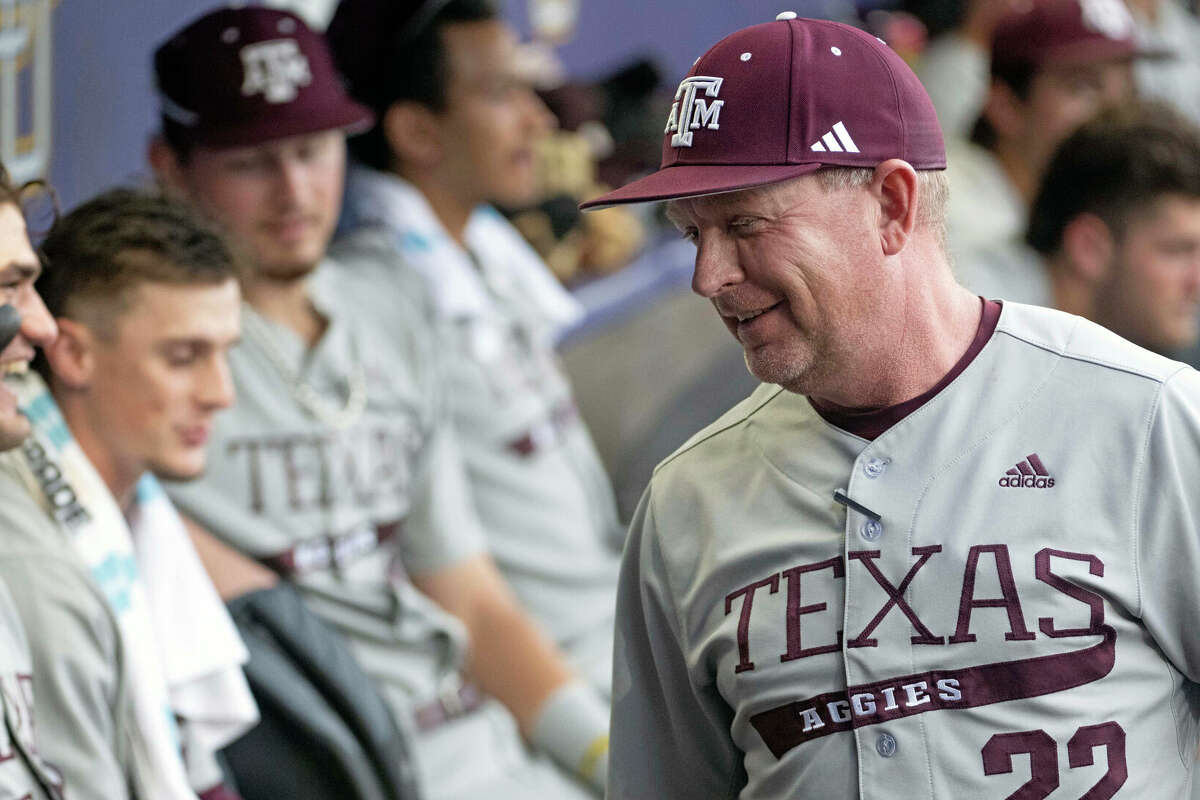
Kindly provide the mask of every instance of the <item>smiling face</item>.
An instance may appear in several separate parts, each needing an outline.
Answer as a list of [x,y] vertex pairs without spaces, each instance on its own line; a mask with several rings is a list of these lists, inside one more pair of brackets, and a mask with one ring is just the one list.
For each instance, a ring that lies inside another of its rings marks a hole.
[[122,313],[104,330],[89,329],[81,335],[90,351],[91,361],[84,402],[88,431],[75,431],[83,442],[99,444],[87,452],[110,486],[130,484],[145,470],[173,480],[196,478],[205,467],[205,447],[215,414],[233,403],[233,385],[226,356],[240,336],[240,293],[234,278],[216,284],[183,285],[144,283],[129,291]]
[[697,247],[692,290],[711,301],[729,330],[742,345],[749,370],[759,379],[805,395],[820,395],[846,366],[857,362],[857,352],[876,347],[888,334],[874,310],[886,307],[887,275],[881,270],[877,228],[873,223],[871,197],[865,188],[826,190],[812,174],[770,187],[670,202],[667,216]]
[[253,259],[257,276],[283,281],[306,276],[323,257],[340,213],[345,167],[345,140],[340,129],[271,141],[260,145],[224,148],[197,147],[184,162],[175,161],[165,177],[229,234],[233,242]]
[[[50,345],[57,334],[57,327],[34,287],[34,283],[40,272],[40,264],[30,244],[24,220],[17,206],[11,203],[0,203],[0,304],[12,304],[21,315],[21,326],[16,336],[0,353],[0,367],[6,372],[23,371],[34,356],[34,348]],[[0,450],[8,450],[20,444],[30,433],[30,423],[18,410],[15,394],[0,386]]]

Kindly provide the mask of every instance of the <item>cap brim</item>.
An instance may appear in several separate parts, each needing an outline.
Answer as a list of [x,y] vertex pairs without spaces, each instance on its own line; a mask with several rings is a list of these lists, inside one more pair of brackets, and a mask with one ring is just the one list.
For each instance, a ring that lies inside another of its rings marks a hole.
[[192,136],[194,142],[201,146],[224,147],[251,146],[274,140],[339,129],[350,135],[367,131],[374,123],[374,114],[368,107],[347,99],[337,105],[321,107],[321,113],[314,113],[310,110],[294,116],[254,119],[239,123],[215,127]]
[[585,210],[630,203],[651,202],[732,192],[775,183],[814,172],[824,166],[821,162],[784,165],[675,165],[667,167],[606,194],[581,204],[580,209]]

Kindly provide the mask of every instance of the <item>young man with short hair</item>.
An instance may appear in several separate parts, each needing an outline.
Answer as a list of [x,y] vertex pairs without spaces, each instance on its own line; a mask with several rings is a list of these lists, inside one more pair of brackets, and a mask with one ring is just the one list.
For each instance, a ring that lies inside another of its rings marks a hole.
[[[324,259],[341,203],[345,131],[369,125],[371,112],[345,96],[322,39],[288,12],[252,7],[214,11],[186,26],[156,52],[156,69],[163,100],[164,136],[152,144],[151,161],[163,182],[218,222],[252,263],[244,282],[244,342],[230,360],[240,402],[215,425],[208,447],[213,468],[202,480],[169,487],[186,514],[227,546],[212,550],[213,572],[227,597],[281,579],[291,580],[316,614],[343,634],[362,667],[375,681],[401,729],[411,735],[419,787],[429,798],[577,798],[588,791],[524,748],[518,731],[599,789],[607,745],[606,704],[575,676],[514,601],[491,561],[463,477],[451,429],[441,415],[442,381],[428,340],[414,330],[424,318],[418,289],[401,298]],[[367,240],[359,257],[389,259],[389,250]]]
[[137,191],[119,190],[97,197],[56,222],[42,245],[49,265],[37,282],[61,334],[45,348],[38,372],[13,385],[34,431],[18,451],[0,462],[0,522],[7,533],[0,574],[13,588],[34,655],[33,687],[40,698],[36,720],[45,750],[63,772],[69,796],[103,798],[230,798],[214,753],[254,724],[258,715],[239,667],[247,655],[180,522],[153,476],[189,480],[204,470],[204,442],[214,415],[233,401],[225,355],[238,338],[239,295],[233,258],[221,239],[184,207]]
[[[0,364],[6,385],[0,385],[0,451],[8,451],[20,445],[30,433],[29,421],[19,410],[18,401],[8,382],[26,371],[37,347],[51,345],[56,335],[56,327],[35,289],[35,281],[42,267],[30,243],[22,210],[22,189],[13,184],[4,166],[0,163],[0,297],[2,301],[4,330],[0,334]],[[62,774],[44,759],[44,753],[39,747],[46,737],[45,731],[35,734],[35,720],[38,713],[33,682],[33,660],[21,616],[7,587],[0,582],[0,690],[7,699],[2,710],[3,723],[0,727],[0,794],[34,800],[60,800],[62,796]],[[0,537],[0,572],[20,545],[6,531]]]
[[414,276],[432,298],[424,326],[446,368],[448,405],[461,445],[473,501],[486,525],[490,552],[521,603],[555,639],[576,668],[606,695],[610,692],[613,615],[618,555],[623,533],[617,520],[614,493],[553,348],[560,331],[580,317],[580,309],[518,232],[488,204],[517,208],[532,201],[536,188],[534,148],[552,120],[521,71],[517,38],[489,0],[342,0],[327,32],[352,94],[376,113],[376,126],[349,141],[356,162],[350,170],[342,229],[379,238],[399,256],[389,263],[341,256],[386,294],[400,295]]
[[1104,112],[1065,140],[1049,164],[1034,204],[1026,241],[1044,257],[1053,292],[1054,307],[1083,316],[1148,349],[1170,356],[1196,345],[1200,320],[1200,130],[1182,115],[1163,105],[1134,104]]
[[[1193,701],[1200,668],[1195,622],[1200,600],[1200,515],[1194,480],[1200,472],[1200,372],[1142,349],[1091,322],[1056,310],[982,299],[955,281],[941,233],[946,155],[932,102],[903,60],[876,37],[846,25],[787,14],[736,32],[709,48],[683,80],[664,140],[662,168],[590,204],[668,201],[668,216],[696,247],[693,289],[711,303],[764,385],[660,464],[633,520],[619,590],[610,798],[819,798],[1183,797],[1191,789],[1200,711]],[[719,83],[720,127],[700,120],[687,91]],[[856,142],[854,151],[829,147],[843,130]]]

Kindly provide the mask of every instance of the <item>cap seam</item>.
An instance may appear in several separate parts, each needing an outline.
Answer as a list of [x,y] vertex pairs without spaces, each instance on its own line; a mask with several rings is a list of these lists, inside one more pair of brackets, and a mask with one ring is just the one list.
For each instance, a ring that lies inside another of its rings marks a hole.
[[[900,122],[901,144],[901,153],[897,157],[908,161],[910,157],[909,138],[909,132],[900,95],[900,91],[896,81],[896,77],[890,65],[882,55],[872,48],[868,48],[868,52],[875,57],[886,73],[888,77],[893,90],[893,97],[896,115]],[[889,47],[885,42],[884,47]],[[867,36],[872,35],[864,32]]]
[[788,110],[786,126],[785,153],[785,164],[791,164],[791,146],[793,142],[792,129],[794,115],[793,103],[795,99],[793,94],[795,47],[795,20],[789,20],[785,23],[787,26],[789,39],[788,46],[788,52],[789,56],[787,74]]

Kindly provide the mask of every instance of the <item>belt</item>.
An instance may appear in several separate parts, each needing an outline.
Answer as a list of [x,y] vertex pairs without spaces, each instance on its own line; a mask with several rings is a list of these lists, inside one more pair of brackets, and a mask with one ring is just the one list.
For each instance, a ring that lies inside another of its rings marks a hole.
[[379,546],[398,535],[403,527],[400,520],[375,526],[364,525],[343,534],[321,536],[301,542],[289,549],[269,556],[259,557],[259,561],[284,577],[293,577],[333,567],[341,568],[376,550]]
[[572,400],[568,399],[552,409],[547,419],[540,421],[521,436],[509,442],[506,447],[522,457],[529,457],[539,450],[551,445],[578,417],[578,410]]
[[454,686],[449,687],[434,700],[415,709],[414,716],[417,728],[422,732],[428,732],[444,724],[474,711],[482,705],[484,698],[483,694],[475,684],[467,682],[461,682]]

